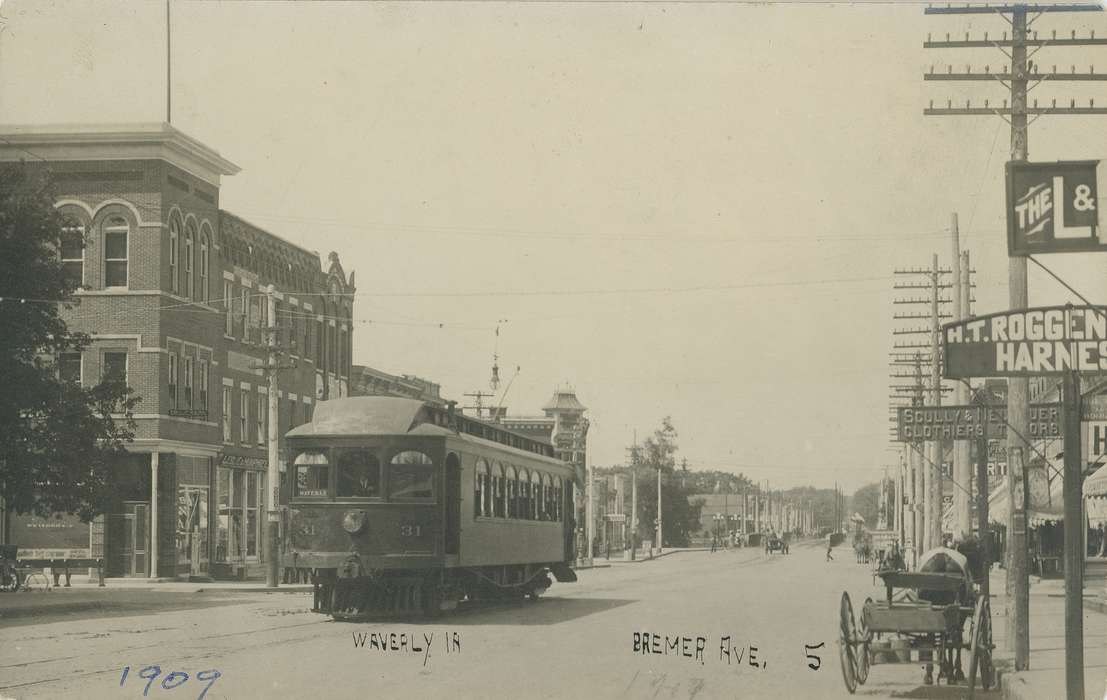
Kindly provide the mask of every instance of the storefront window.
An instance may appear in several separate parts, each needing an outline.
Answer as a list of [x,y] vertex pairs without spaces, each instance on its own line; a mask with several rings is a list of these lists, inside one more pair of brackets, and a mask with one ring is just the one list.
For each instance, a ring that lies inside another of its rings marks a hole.
[[341,497],[380,497],[380,462],[372,450],[361,448],[335,449],[337,468],[336,496]]
[[390,497],[395,498],[431,498],[433,494],[432,488],[434,468],[433,461],[424,453],[416,451],[404,451],[394,456],[391,462],[389,483]]
[[247,502],[246,507],[246,557],[256,557],[258,553],[258,531],[259,523],[258,512],[259,496],[258,492],[259,484],[259,475],[255,472],[247,472],[246,489]]
[[262,523],[263,519],[260,514],[265,480],[263,473],[238,469],[219,468],[218,473],[218,501],[219,507],[216,531],[216,559],[225,562],[241,562],[247,559],[258,560]]
[[193,572],[206,573],[208,568],[208,534],[207,530],[209,489],[205,486],[192,486],[180,485],[178,489],[177,538],[178,564]]

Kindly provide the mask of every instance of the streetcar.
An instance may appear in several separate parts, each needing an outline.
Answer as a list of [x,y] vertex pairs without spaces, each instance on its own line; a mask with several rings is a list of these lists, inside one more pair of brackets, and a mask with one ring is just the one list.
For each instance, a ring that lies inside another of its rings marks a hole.
[[551,575],[560,583],[577,580],[571,565],[575,557],[573,483],[580,478],[572,466],[554,457],[553,445],[456,412],[453,407],[398,397],[347,397],[318,403],[311,421],[286,433],[292,474],[286,560],[292,568],[310,571],[314,590],[313,610],[340,620],[358,620],[394,614],[436,615],[466,601],[536,598],[552,584]]

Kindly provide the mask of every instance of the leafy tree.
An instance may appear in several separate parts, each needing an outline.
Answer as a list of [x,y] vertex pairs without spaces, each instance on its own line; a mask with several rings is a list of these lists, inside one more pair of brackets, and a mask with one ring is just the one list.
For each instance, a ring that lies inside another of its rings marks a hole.
[[861,515],[865,520],[866,527],[873,529],[877,526],[880,503],[880,483],[874,483],[863,486],[855,492],[850,501],[850,508],[847,518],[855,512]]
[[57,358],[62,352],[77,352],[88,346],[89,336],[69,331],[61,313],[79,303],[73,293],[78,285],[65,275],[58,254],[64,221],[55,208],[48,175],[21,164],[0,167],[0,329],[0,364],[4,372],[0,405],[0,492],[9,511],[19,513],[78,513],[86,522],[105,510],[110,496],[110,464],[124,452],[124,444],[134,438],[131,411],[137,400],[121,382],[109,380],[88,388],[60,379]]
[[676,441],[678,434],[669,417],[664,417],[661,425],[636,453],[636,464],[632,467],[637,471],[638,493],[639,538],[656,539],[657,499],[657,472],[661,472],[662,545],[671,546],[687,546],[691,534],[699,529],[700,512],[703,504],[702,499],[690,504],[688,496],[694,492],[684,487],[674,473],[676,465],[675,455],[678,449]]

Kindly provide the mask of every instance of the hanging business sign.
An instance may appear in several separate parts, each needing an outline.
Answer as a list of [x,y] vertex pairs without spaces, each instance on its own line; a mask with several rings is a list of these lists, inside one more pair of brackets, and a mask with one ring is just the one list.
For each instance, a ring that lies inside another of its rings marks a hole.
[[[975,440],[983,438],[1000,439],[1006,437],[1007,421],[1007,406],[993,405],[987,408],[987,429],[986,433],[979,406],[965,405],[961,406],[941,406],[899,407],[897,413],[897,440],[902,442],[944,440]],[[1031,440],[1061,437],[1060,404],[1042,404],[1029,406],[1029,427]]]
[[1007,163],[1007,211],[1009,256],[1020,256],[1042,253],[1107,251],[1107,243],[1098,238],[1098,197],[1096,171],[1099,160],[1044,163],[1012,162]]
[[945,324],[942,328],[944,360],[943,377],[951,379],[1004,376],[1028,376],[1056,374],[1074,370],[1094,374],[1107,374],[1107,307],[1075,306],[1058,306],[1003,312]]

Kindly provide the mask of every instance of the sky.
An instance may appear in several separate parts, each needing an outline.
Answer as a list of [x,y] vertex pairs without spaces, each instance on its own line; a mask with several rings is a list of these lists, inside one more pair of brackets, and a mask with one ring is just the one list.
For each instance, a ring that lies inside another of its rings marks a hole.
[[[308,3],[174,2],[172,8],[172,124],[243,168],[222,183],[221,207],[322,255],[337,250],[345,269],[356,273],[354,363],[438,381],[449,398],[488,388],[494,353],[503,379],[495,400],[517,414],[537,412],[558,386],[571,385],[588,409],[590,459],[597,467],[623,463],[625,448],[671,416],[689,467],[739,472],[769,485],[859,488],[898,461],[886,434],[895,269],[951,262],[950,214],[959,216],[961,240],[976,268],[975,313],[1008,309],[1003,170],[1009,151],[1009,126],[998,117],[925,117],[928,102],[1003,100],[1002,85],[925,82],[928,69],[1001,67],[1007,59],[997,50],[926,51],[925,36],[1006,31],[1000,17],[925,17],[920,3],[539,2]],[[6,1],[0,7],[0,124],[164,122],[167,85],[165,3]],[[1030,126],[1030,160],[1092,159],[1107,156],[1103,117],[1046,116]],[[1104,259],[1088,253],[1044,256],[1044,262],[1095,303],[1107,299]],[[1043,16],[1035,29],[1107,33],[1107,14]],[[1032,95],[1041,100],[1107,98],[1095,84],[1042,84]],[[1069,293],[1031,265],[1030,305],[1065,303]],[[1050,49],[1035,57],[1041,65],[1094,65],[1094,49]]]

